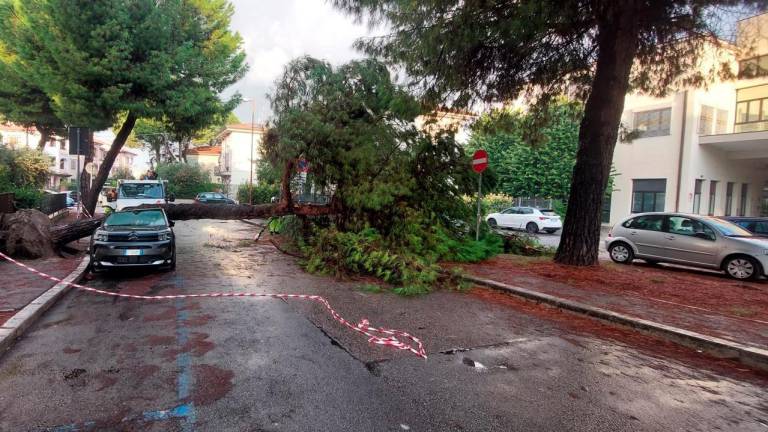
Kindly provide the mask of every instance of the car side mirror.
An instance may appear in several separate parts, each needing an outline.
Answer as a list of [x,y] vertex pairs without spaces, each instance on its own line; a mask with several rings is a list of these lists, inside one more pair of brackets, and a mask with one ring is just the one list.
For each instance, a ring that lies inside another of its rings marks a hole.
[[173,227],[175,226],[175,222],[171,220],[170,222],[169,220],[169,227]]
[[170,202],[174,202],[176,198],[174,193],[170,193],[168,196],[168,201]]

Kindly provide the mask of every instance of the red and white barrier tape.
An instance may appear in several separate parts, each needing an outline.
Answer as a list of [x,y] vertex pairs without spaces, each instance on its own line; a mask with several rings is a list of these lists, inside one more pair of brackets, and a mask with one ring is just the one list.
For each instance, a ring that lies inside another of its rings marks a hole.
[[[382,327],[372,327],[367,319],[363,319],[357,324],[353,324],[338,314],[324,297],[316,295],[290,294],[230,293],[212,293],[154,296],[136,295],[119,293],[101,290],[70,282],[66,282],[61,279],[42,272],[13,259],[0,252],[0,257],[42,277],[53,281],[63,283],[84,291],[107,296],[144,300],[163,300],[187,298],[251,297],[265,297],[285,299],[294,299],[311,300],[321,303],[329,312],[334,319],[350,329],[368,337],[368,343],[385,346],[400,350],[407,350],[419,357],[427,359],[426,352],[420,339],[406,332]],[[402,342],[406,339],[410,339],[414,344]]]

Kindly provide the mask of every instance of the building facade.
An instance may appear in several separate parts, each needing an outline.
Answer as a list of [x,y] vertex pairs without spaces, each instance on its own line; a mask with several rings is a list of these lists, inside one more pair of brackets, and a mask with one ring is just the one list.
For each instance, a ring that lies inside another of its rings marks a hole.
[[[75,181],[78,165],[78,156],[69,154],[69,141],[64,137],[53,136],[46,144],[42,152],[51,159],[48,182],[45,187],[50,190],[60,190],[63,180]],[[12,124],[0,124],[0,144],[14,149],[25,148],[37,149],[41,136],[35,128],[25,128]],[[110,173],[113,173],[118,169],[133,170],[134,161],[138,151],[124,147],[116,158]],[[111,144],[98,138],[94,138],[94,148],[93,163],[96,170],[100,167]],[[84,168],[85,156],[80,156],[80,170]]]
[[213,182],[217,183],[221,183],[221,178],[216,174],[219,164],[219,160],[221,153],[221,146],[202,146],[189,149],[186,153],[186,159],[189,164],[198,166],[203,170],[209,173]]
[[734,48],[712,55],[713,59],[730,61],[739,72],[737,80],[716,82],[704,89],[683,89],[663,98],[631,94],[626,97],[622,124],[637,135],[630,141],[617,143],[613,159],[616,175],[610,201],[606,203],[606,210],[611,209],[604,222],[616,223],[633,213],[652,211],[670,211],[719,216],[740,215],[751,216],[768,214],[768,36],[759,33],[759,28],[768,28],[768,13],[739,22],[739,38]]
[[214,175],[218,176],[224,186],[224,190],[231,199],[236,197],[238,188],[242,185],[249,184],[252,174],[253,184],[257,183],[257,170],[261,155],[260,148],[266,131],[263,126],[257,125],[252,126],[250,123],[228,124],[225,129],[220,133],[216,140],[219,144],[220,148],[218,164],[214,171]]

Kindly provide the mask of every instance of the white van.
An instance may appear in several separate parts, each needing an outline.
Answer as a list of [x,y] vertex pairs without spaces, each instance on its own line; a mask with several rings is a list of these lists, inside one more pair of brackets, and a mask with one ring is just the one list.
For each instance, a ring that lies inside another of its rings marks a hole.
[[107,205],[117,212],[127,208],[137,207],[144,204],[164,204],[175,201],[174,194],[167,194],[167,181],[161,180],[118,180],[117,192],[116,199],[110,201]]

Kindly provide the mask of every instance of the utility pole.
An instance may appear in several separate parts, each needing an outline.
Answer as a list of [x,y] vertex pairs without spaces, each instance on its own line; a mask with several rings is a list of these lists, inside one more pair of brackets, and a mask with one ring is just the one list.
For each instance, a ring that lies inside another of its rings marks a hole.
[[250,168],[249,191],[249,204],[253,204],[253,169],[254,162],[253,158],[254,148],[255,122],[255,99],[251,99],[251,108],[252,113],[251,118],[251,134],[250,157]]

